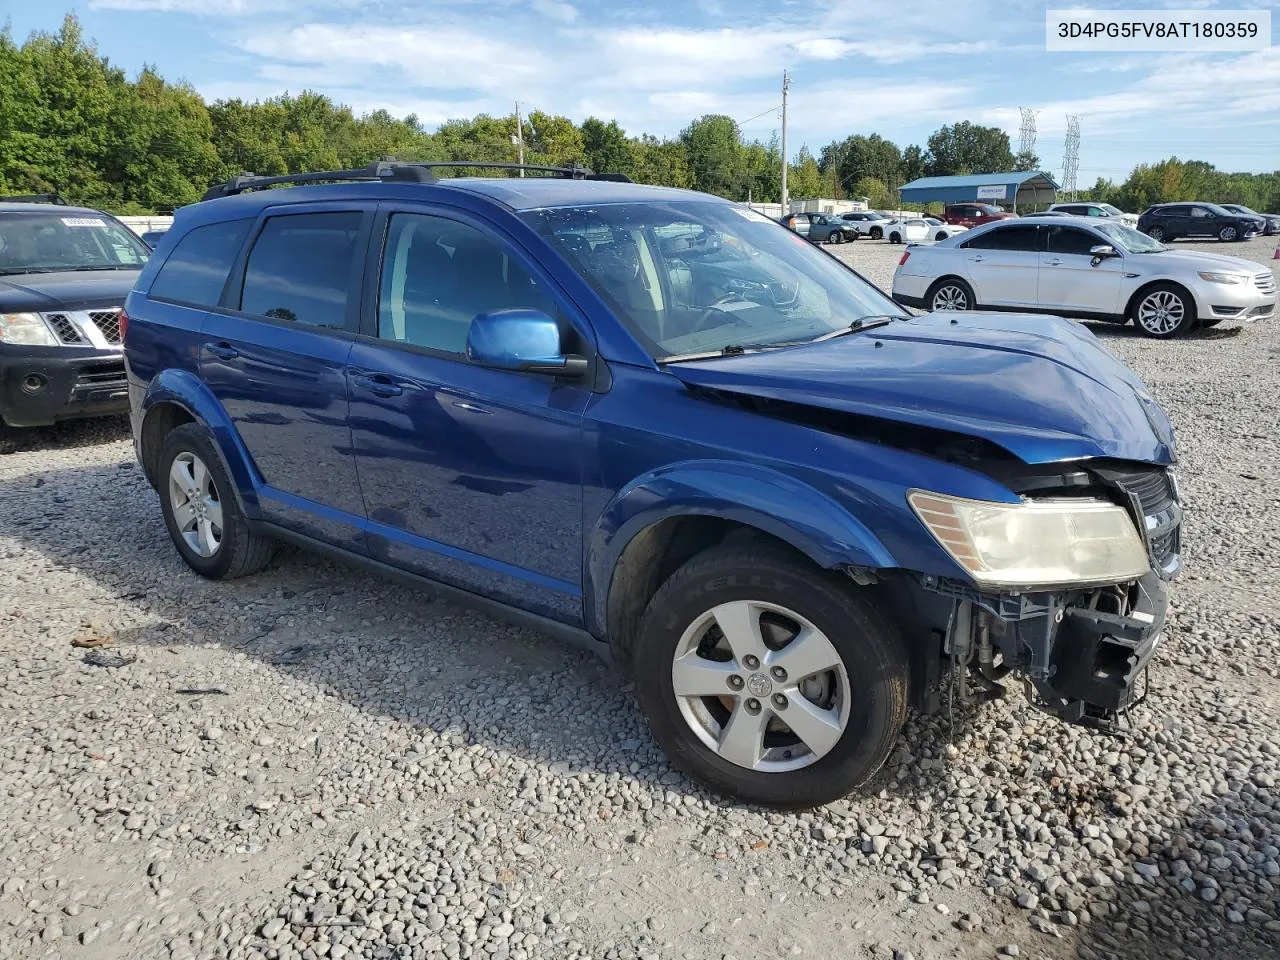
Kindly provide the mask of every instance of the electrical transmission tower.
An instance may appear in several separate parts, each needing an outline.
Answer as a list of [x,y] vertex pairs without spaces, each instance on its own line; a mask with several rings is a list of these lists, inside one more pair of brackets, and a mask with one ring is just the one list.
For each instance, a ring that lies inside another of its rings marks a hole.
[[1080,126],[1078,115],[1068,115],[1064,149],[1062,190],[1064,195],[1071,200],[1076,200],[1078,167],[1079,161]]
[[1019,153],[1034,154],[1036,139],[1036,117],[1039,111],[1024,107],[1020,109],[1021,119]]

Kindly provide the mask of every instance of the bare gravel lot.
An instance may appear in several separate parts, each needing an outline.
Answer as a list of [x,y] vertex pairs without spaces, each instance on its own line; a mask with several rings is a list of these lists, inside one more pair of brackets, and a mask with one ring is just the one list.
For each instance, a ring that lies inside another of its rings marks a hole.
[[[808,815],[779,815],[733,805],[706,794],[671,770],[647,735],[626,680],[592,658],[440,601],[298,553],[282,553],[264,574],[230,584],[209,584],[187,571],[168,541],[155,497],[136,467],[123,420],[38,431],[27,448],[0,463],[0,958],[639,958],[909,957],[1154,958],[1280,958],[1280,442],[1280,327],[1267,322],[1222,327],[1175,342],[1149,342],[1129,328],[1094,327],[1169,409],[1179,431],[1188,567],[1177,587],[1169,633],[1128,740],[1104,737],[1033,714],[1018,695],[954,718],[911,718],[902,745],[871,791]],[[862,240],[836,250],[886,289],[902,248]],[[1225,249],[1273,266],[1274,237]]]

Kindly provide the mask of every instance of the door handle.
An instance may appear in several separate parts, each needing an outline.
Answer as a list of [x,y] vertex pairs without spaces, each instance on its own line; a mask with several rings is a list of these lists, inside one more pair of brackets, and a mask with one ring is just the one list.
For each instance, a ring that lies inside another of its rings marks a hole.
[[402,386],[393,381],[389,375],[380,373],[372,374],[356,374],[353,378],[356,384],[375,396],[382,398],[388,398],[401,395],[404,391]]
[[982,262],[984,258],[980,255],[975,255],[970,258],[971,262]]
[[239,351],[228,343],[224,342],[205,344],[208,351],[216,358],[220,360],[227,361],[234,360],[240,356]]
[[1063,262],[1059,259],[1054,257],[1054,259],[1046,260],[1045,262],[1050,265],[1059,265]]

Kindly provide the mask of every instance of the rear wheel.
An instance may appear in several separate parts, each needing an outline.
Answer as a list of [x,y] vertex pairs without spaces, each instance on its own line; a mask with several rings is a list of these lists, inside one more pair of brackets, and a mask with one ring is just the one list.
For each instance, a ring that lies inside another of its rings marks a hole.
[[663,585],[647,607],[634,654],[637,694],[655,737],[675,766],[714,789],[750,801],[781,808],[810,807],[844,796],[870,778],[886,760],[905,719],[908,670],[900,638],[878,607],[852,584],[836,574],[817,569],[781,548],[735,544],[711,549],[691,560]]
[[902,240],[901,234],[897,232],[894,232],[889,235],[889,242],[892,244],[900,244]]
[[1174,338],[1194,326],[1196,316],[1194,301],[1184,289],[1170,284],[1156,284],[1141,293],[1135,303],[1132,311],[1136,326],[1145,335],[1159,339]]
[[935,283],[926,295],[926,302],[930,311],[964,311],[976,309],[976,301],[972,290],[967,283],[956,278],[944,278]]
[[198,424],[188,423],[176,428],[165,437],[159,462],[158,487],[166,526],[178,552],[192,570],[210,579],[231,579],[257,572],[270,560],[273,544],[269,539],[253,531],[238,505],[232,483],[205,429]]

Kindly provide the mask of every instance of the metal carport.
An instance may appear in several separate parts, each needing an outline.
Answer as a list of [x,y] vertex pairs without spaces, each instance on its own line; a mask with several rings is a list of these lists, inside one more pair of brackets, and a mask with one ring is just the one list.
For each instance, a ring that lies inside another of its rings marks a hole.
[[925,177],[910,182],[899,189],[900,202],[922,204],[932,202],[952,203],[985,201],[1000,204],[1011,204],[1015,213],[1019,204],[1025,207],[1051,203],[1056,200],[1059,186],[1047,173],[1035,171],[949,176]]

